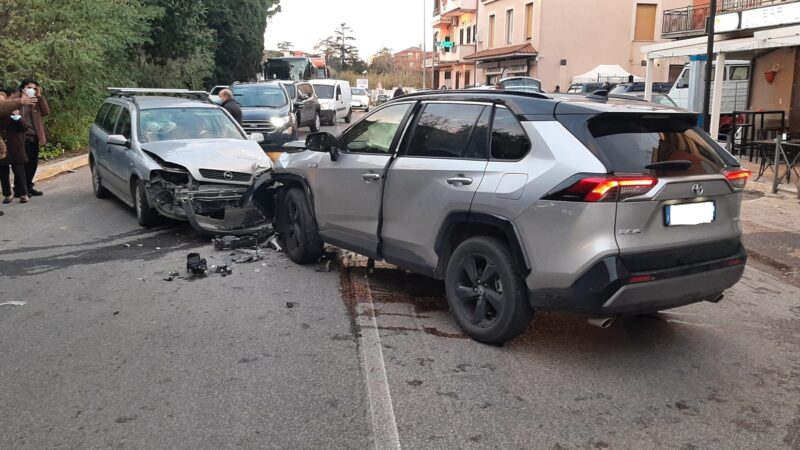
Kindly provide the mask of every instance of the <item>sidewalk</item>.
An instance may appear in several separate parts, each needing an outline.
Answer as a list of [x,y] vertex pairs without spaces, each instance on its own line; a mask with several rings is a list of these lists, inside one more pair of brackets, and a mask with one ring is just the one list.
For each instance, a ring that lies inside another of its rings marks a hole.
[[[741,221],[744,234],[743,240],[750,258],[749,262],[795,286],[800,286],[800,201],[797,197],[796,186],[782,184],[777,194],[771,194],[772,182],[769,171],[758,182],[750,180],[747,184],[742,203]],[[743,166],[757,173],[758,166],[742,160]]]
[[40,162],[34,181],[39,181],[53,177],[65,172],[82,167],[88,164],[88,153],[74,157],[41,163]]

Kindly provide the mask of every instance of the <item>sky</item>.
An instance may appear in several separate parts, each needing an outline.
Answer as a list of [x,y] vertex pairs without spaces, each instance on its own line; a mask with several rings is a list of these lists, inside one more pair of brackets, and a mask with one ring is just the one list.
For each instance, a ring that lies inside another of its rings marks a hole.
[[[365,60],[385,46],[396,52],[422,43],[424,33],[430,34],[433,0],[280,0],[282,11],[276,15],[268,22],[265,35],[266,49],[276,49],[279,42],[288,41],[293,42],[295,50],[314,52],[314,46],[327,37],[333,35],[336,27],[342,22],[346,22],[353,30],[353,34],[356,39],[353,43],[359,50],[360,57]],[[423,19],[426,25],[423,30]]]

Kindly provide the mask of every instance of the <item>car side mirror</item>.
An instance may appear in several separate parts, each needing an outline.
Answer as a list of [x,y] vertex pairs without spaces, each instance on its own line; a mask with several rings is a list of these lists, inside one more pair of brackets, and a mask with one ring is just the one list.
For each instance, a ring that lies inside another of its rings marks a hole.
[[118,135],[109,135],[107,139],[107,143],[113,145],[123,146],[129,149],[131,144],[129,139],[128,139],[123,135]]
[[263,134],[261,133],[253,133],[249,135],[249,140],[254,141],[259,143],[264,142],[265,138]]
[[306,138],[306,143],[305,145],[307,149],[312,151],[330,153],[332,161],[336,161],[339,155],[338,151],[339,143],[335,136],[326,132],[318,132],[309,134]]

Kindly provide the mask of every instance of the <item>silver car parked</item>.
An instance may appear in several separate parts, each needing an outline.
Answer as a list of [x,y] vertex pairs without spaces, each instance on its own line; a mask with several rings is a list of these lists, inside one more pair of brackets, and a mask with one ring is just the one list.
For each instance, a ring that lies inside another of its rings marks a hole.
[[265,226],[265,219],[256,208],[241,204],[240,199],[251,185],[255,176],[272,169],[272,163],[256,142],[264,138],[257,134],[248,136],[229,114],[221,108],[207,102],[167,95],[207,97],[207,94],[182,90],[152,90],[115,88],[100,108],[89,134],[90,152],[89,157],[94,193],[100,199],[112,194],[135,209],[139,225],[152,226],[158,223],[160,216],[181,220],[188,220],[198,229],[211,232],[246,232]]
[[299,264],[317,260],[325,242],[444,280],[449,307],[460,327],[474,339],[489,343],[503,343],[524,331],[535,311],[556,310],[586,314],[593,324],[607,326],[614,317],[653,312],[701,301],[715,302],[742,277],[746,255],[741,243],[740,209],[741,192],[750,173],[696,126],[696,114],[643,102],[580,96],[469,90],[411,94],[379,107],[337,137],[324,133],[310,134],[305,145],[309,150],[280,156],[271,183],[278,182],[277,225],[290,258]]

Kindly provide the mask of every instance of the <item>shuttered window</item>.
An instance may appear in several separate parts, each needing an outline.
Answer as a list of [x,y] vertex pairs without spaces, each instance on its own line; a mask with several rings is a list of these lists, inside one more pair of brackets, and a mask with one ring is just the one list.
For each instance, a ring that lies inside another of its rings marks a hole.
[[646,4],[640,3],[636,5],[636,17],[634,37],[634,41],[651,41],[655,40],[655,29],[657,4]]

